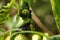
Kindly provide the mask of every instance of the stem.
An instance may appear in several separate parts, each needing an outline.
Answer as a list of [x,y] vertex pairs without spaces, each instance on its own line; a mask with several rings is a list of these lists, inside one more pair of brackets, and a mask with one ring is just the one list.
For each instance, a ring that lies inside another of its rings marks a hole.
[[21,32],[17,32],[11,35],[11,37],[14,35],[20,33],[18,34],[23,33],[29,33],[36,34],[47,37],[48,38],[44,33],[33,31],[23,31],[20,29],[11,29],[13,30],[8,30],[8,31],[0,35],[0,36],[4,36],[4,35],[13,31],[16,31],[17,30]]
[[16,0],[11,0],[11,2],[9,4],[8,2],[6,6],[3,7],[8,8],[9,8],[14,4]]

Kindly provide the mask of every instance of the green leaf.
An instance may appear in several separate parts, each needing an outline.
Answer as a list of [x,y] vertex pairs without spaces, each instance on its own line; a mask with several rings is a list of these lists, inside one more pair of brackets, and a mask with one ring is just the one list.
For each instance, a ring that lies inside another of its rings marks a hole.
[[4,40],[4,36],[0,36],[0,40]]
[[60,0],[50,0],[52,7],[53,13],[55,20],[58,30],[60,31]]

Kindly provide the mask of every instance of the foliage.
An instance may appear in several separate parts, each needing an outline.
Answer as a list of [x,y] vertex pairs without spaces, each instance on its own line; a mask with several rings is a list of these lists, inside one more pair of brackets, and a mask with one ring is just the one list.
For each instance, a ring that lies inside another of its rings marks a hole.
[[55,20],[57,27],[60,33],[60,0],[50,0],[51,2],[53,13]]
[[[59,31],[60,34],[60,0],[50,0],[52,7],[53,14],[55,19],[56,25]],[[52,36],[51,39],[52,40],[60,40],[60,36],[58,35],[54,35],[56,36]]]
[[[3,24],[9,20],[13,20],[12,19],[10,15],[10,11],[12,10],[9,10],[13,7],[18,10],[17,13],[17,19],[16,17],[17,21],[16,19],[17,22],[19,15],[21,15],[20,11],[22,3],[27,2],[29,4],[30,4],[30,0],[26,1],[28,0],[20,0],[18,5],[16,2],[16,0],[11,0],[9,4],[8,2],[7,5],[2,6],[0,9],[1,9],[0,12],[0,24]],[[0,40],[4,40],[6,39],[3,37],[7,34],[9,34],[7,38],[10,38],[5,40],[8,40],[14,40],[17,35],[21,34],[20,36],[25,38],[22,38],[25,40],[26,37],[22,35],[23,34],[25,33],[25,34],[29,33],[30,34],[36,34],[40,36],[45,36],[47,39],[48,40],[50,39],[45,35],[44,34],[44,33],[33,31],[21,31],[23,30],[19,31],[19,29],[16,33],[16,30],[13,30],[13,27],[12,29],[7,31],[7,32],[1,34],[0,36]],[[30,19],[26,18],[26,20],[24,17],[24,21],[28,21],[29,23]],[[16,27],[16,25],[11,26],[14,27]],[[26,11],[25,9],[23,13]],[[15,31],[14,33],[11,32]],[[30,12],[29,10],[28,14]],[[41,39],[36,39],[39,40]],[[39,38],[40,38],[40,37],[39,36]]]

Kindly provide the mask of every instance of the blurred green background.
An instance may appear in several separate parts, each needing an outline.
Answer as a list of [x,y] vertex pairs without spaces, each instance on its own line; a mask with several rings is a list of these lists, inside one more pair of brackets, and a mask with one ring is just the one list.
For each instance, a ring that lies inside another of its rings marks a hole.
[[[31,7],[33,11],[35,14],[43,24],[48,30],[55,34],[58,34],[58,30],[56,26],[56,25],[53,14],[51,5],[50,0],[31,0]],[[32,18],[32,24],[35,28],[36,31],[39,31],[43,32],[41,28],[39,26],[38,28],[37,22],[36,24]],[[35,20],[37,21],[36,18]],[[42,27],[42,26],[41,25],[41,27]],[[43,28],[43,30],[44,30],[44,29]]]
[[[55,23],[56,24],[54,19],[53,12],[52,12],[52,7],[50,2],[50,0],[31,0],[31,4],[30,5],[35,15],[36,15],[37,19],[34,18],[34,19],[32,18],[32,25],[34,28],[33,30],[35,30],[35,31],[40,31],[40,32],[47,32],[46,30],[45,31],[43,31],[45,28],[48,29],[48,31],[52,32],[53,34],[58,34],[59,33]],[[2,5],[4,3],[0,2],[0,10],[3,5]],[[37,19],[39,19],[39,21]],[[35,20],[37,21],[35,22]],[[6,1],[6,0],[3,0]],[[39,25],[42,25],[42,26]],[[32,16],[33,17],[33,15]],[[43,26],[45,26],[43,27]],[[39,22],[40,21],[40,22]],[[36,22],[37,22],[37,23]],[[38,25],[37,25],[38,24]],[[43,24],[43,25],[42,24]],[[42,28],[41,27],[42,27]]]

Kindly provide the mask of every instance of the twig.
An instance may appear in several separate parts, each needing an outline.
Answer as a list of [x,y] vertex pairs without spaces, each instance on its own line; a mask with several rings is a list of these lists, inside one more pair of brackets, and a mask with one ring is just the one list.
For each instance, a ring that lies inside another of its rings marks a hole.
[[32,18],[36,23],[43,31],[44,32],[48,33],[49,35],[53,35],[53,33],[49,30],[48,30],[44,24],[42,24],[41,20],[35,15],[31,7],[32,13]]

